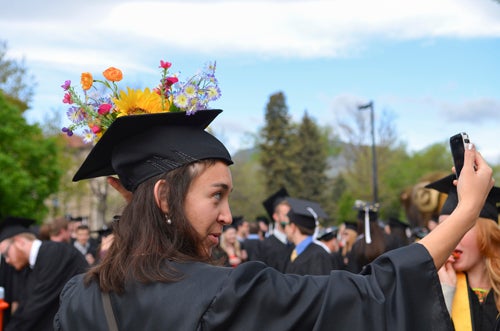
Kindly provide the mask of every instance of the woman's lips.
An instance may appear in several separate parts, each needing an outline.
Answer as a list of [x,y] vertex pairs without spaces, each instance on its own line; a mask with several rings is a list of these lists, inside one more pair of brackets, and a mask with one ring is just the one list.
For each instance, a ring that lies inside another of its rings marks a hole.
[[212,233],[208,235],[208,237],[210,241],[214,246],[217,245],[218,245],[220,236],[222,234],[218,233]]
[[453,256],[455,260],[458,260],[460,257],[462,253],[463,252],[459,250],[455,250],[452,252],[452,256]]

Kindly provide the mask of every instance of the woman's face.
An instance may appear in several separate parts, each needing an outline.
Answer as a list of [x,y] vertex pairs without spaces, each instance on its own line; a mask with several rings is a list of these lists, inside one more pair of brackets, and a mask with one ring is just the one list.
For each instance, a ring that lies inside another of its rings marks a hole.
[[457,246],[454,255],[456,256],[453,266],[455,270],[460,271],[466,272],[483,263],[483,258],[479,249],[477,241],[477,225],[476,225],[468,231],[464,236]]
[[236,241],[236,229],[232,227],[231,227],[224,231],[223,237],[224,235],[225,241],[228,245],[229,244],[233,245]]
[[[479,268],[484,268],[484,259],[480,251],[477,239],[478,235],[478,225],[474,225],[462,238],[455,249],[452,255],[454,260],[453,264],[453,268],[457,271],[465,272],[469,272],[474,269]],[[444,221],[449,215],[442,215],[438,218],[440,222]]]
[[210,255],[214,246],[218,245],[223,226],[231,224],[232,218],[229,203],[229,195],[233,188],[231,173],[228,166],[224,163],[219,161],[213,165],[205,168],[192,182],[188,191],[185,203],[186,215],[191,224],[201,239],[201,245]]

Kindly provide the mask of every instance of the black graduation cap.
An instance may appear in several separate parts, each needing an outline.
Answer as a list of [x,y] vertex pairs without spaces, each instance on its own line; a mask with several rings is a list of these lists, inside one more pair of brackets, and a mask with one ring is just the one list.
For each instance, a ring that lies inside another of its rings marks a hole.
[[91,151],[75,175],[73,181],[117,174],[125,188],[133,192],[138,185],[149,178],[172,170],[185,164],[200,160],[212,158],[224,160],[228,165],[233,163],[230,154],[221,142],[209,133],[205,129],[223,110],[201,110],[188,116],[185,112],[169,112],[150,114],[133,115],[118,117],[105,132]]
[[388,225],[392,227],[397,227],[405,229],[410,227],[409,223],[403,221],[396,217],[389,217],[388,221]]
[[[453,174],[451,174],[425,186],[427,188],[434,189],[440,192],[447,194],[447,197],[440,211],[440,215],[447,215],[451,214],[458,204],[458,195],[456,187],[453,183],[453,180],[457,177]],[[497,204],[500,203],[500,187],[495,186],[490,190],[485,203],[480,213],[479,217],[488,218],[498,223],[498,216],[499,212]]]
[[357,217],[361,220],[364,220],[366,212],[366,210],[368,210],[369,220],[370,222],[374,222],[378,220],[378,213],[380,206],[377,202],[372,204],[361,200],[356,200],[354,205],[354,209],[358,211]]
[[317,240],[324,241],[329,241],[336,237],[338,233],[338,227],[334,226],[330,227],[324,228],[322,228],[318,230],[318,234],[316,238]]
[[30,229],[31,225],[35,224],[36,220],[25,218],[19,217],[9,216],[4,219],[0,225],[0,242],[8,238],[10,238],[18,234],[27,232],[32,233]]
[[270,222],[268,218],[264,215],[259,215],[256,217],[256,221],[259,222],[263,222],[268,225],[269,225]]
[[347,229],[350,229],[355,231],[358,232],[358,222],[352,221],[345,221],[344,224]]
[[314,229],[316,226],[319,218],[328,218],[327,214],[323,210],[318,203],[306,200],[299,199],[295,198],[287,198],[291,208],[289,212],[288,211],[288,216],[291,222],[309,229]]
[[232,224],[230,224],[236,228],[243,223],[244,219],[244,218],[245,217],[237,215],[239,216],[232,216]]
[[281,188],[270,196],[264,201],[263,200],[263,205],[271,219],[271,222],[274,222],[273,218],[274,210],[277,205],[284,200],[290,196],[285,188]]

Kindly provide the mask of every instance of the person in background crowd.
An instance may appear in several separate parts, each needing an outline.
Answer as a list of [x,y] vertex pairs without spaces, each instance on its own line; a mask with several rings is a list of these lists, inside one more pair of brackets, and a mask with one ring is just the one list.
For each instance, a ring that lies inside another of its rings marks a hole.
[[286,198],[289,197],[288,193],[285,188],[281,188],[266,199],[263,203],[263,205],[271,219],[273,225],[269,236],[262,241],[261,248],[261,261],[281,272],[285,272],[286,266],[290,259],[290,255],[294,248],[293,243],[289,242],[283,226],[289,223],[288,214],[290,210],[290,206]]
[[91,241],[90,230],[88,226],[83,224],[78,226],[75,233],[76,239],[73,244],[76,249],[84,256],[89,265],[93,265],[95,262],[97,254],[97,246],[94,241]]
[[50,240],[50,224],[46,223],[43,224],[38,227],[38,233],[37,238],[40,240]]
[[339,251],[333,254],[334,266],[338,266],[339,269],[345,270],[349,270],[350,259],[351,255],[352,246],[353,246],[358,236],[358,223],[353,221],[346,221],[341,224],[339,229],[340,233]]
[[74,275],[85,272],[89,266],[81,254],[73,247],[64,243],[49,241],[41,241],[29,230],[32,220],[16,218],[7,218],[0,226],[0,251],[6,262],[18,271],[27,270],[19,300],[19,306],[11,316],[9,322],[6,326],[5,331],[22,331],[35,330],[40,331],[53,330],[53,319],[59,307],[59,295],[65,283]]
[[236,228],[232,225],[224,226],[220,241],[220,247],[227,253],[228,257],[229,264],[231,267],[235,267],[242,263],[246,254],[244,254],[239,242],[237,238]]
[[295,246],[290,256],[290,261],[287,266],[285,272],[290,274],[309,275],[327,275],[333,269],[331,256],[324,248],[314,242],[313,236],[318,222],[318,214],[325,214],[318,205],[309,201],[292,198],[286,198],[291,207],[288,213],[289,223],[285,225],[285,230],[287,237]]
[[49,223],[49,232],[50,240],[58,242],[71,243],[71,234],[69,230],[69,221],[64,217],[57,217]]
[[[27,275],[28,270],[25,268],[24,270],[18,271],[12,266],[6,262],[6,257],[0,254],[0,286],[4,288],[4,301],[10,305],[3,311],[3,324],[4,326],[8,324],[11,316],[17,309],[19,305],[19,300],[22,290],[24,287],[25,278]],[[35,223],[35,220],[25,218],[13,217],[9,216],[1,220],[4,222],[10,222],[15,221],[20,223],[24,223],[28,226]]]
[[253,222],[249,222],[249,233],[243,244],[247,255],[247,261],[260,261],[262,253],[261,252],[261,244],[263,237],[259,224],[255,221]]
[[402,221],[396,217],[389,217],[387,224],[386,223],[384,227],[384,231],[389,235],[389,239],[390,243],[389,243],[388,247],[395,248],[404,246],[410,244],[410,238],[409,231],[410,225],[406,222]]
[[70,233],[70,242],[73,243],[76,239],[76,230],[78,227],[79,226],[87,223],[84,223],[84,219],[82,216],[72,217],[73,216],[69,217],[68,230]]
[[[176,111],[162,112],[162,106],[170,106],[169,100],[178,100],[181,96],[167,94],[172,99],[162,98],[165,93],[142,92],[151,99],[144,106],[157,105],[154,109],[140,108],[142,113],[156,111],[149,114],[118,116],[110,126],[99,133],[100,137],[73,179],[78,180],[117,174],[124,187],[133,193],[132,200],[126,205],[114,231],[115,238],[103,261],[84,274],[74,277],[66,284],[60,298],[61,305],[54,321],[55,330],[111,330],[110,325],[122,330],[318,330],[396,330],[446,330],[452,327],[439,284],[436,269],[442,265],[465,232],[472,227],[493,183],[492,170],[474,148],[466,148],[464,164],[458,183],[460,203],[451,216],[418,243],[387,252],[371,263],[360,275],[337,270],[325,276],[305,276],[284,274],[259,262],[249,261],[231,269],[212,265],[211,254],[218,243],[222,228],[232,222],[229,201],[233,186],[230,166],[233,161],[225,146],[205,129],[221,111],[203,108]],[[119,110],[134,110],[138,107],[122,91],[116,101]],[[165,71],[172,64],[161,61],[162,75],[159,91],[170,88],[175,79],[169,79]],[[213,75],[214,65],[209,65],[211,72],[199,74],[210,82],[217,82]],[[184,91],[182,86],[166,92]]]
[[336,252],[340,249],[338,238],[338,227],[334,226],[323,228],[319,229],[317,237],[315,238],[315,242],[322,246],[330,255]]
[[256,220],[259,226],[261,235],[261,240],[262,240],[267,237],[268,237],[269,233],[269,227],[270,223],[268,218],[267,217],[263,215],[260,215],[256,217]]
[[[491,190],[475,224],[462,238],[444,266],[439,269],[438,273],[454,325],[456,331],[491,331],[500,329],[499,313],[500,309],[500,229],[498,223],[498,209],[497,205],[500,201],[500,187],[495,186]],[[456,175],[452,174],[425,186],[448,195],[440,211],[439,222],[444,221],[457,208],[458,202],[457,190],[453,183]]]
[[378,204],[370,204],[357,200],[355,207],[357,211],[358,227],[359,235],[352,248],[347,269],[348,270],[354,273],[359,273],[363,267],[371,262],[383,253],[394,248],[395,247],[390,246],[390,238],[379,225],[378,220]]

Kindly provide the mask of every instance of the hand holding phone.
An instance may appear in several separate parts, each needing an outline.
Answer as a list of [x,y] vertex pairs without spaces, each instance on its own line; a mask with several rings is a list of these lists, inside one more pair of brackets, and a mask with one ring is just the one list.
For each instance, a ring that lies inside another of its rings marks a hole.
[[463,132],[457,134],[450,137],[450,147],[451,151],[456,172],[456,178],[458,178],[463,167],[464,163],[465,144],[471,143],[468,134]]

